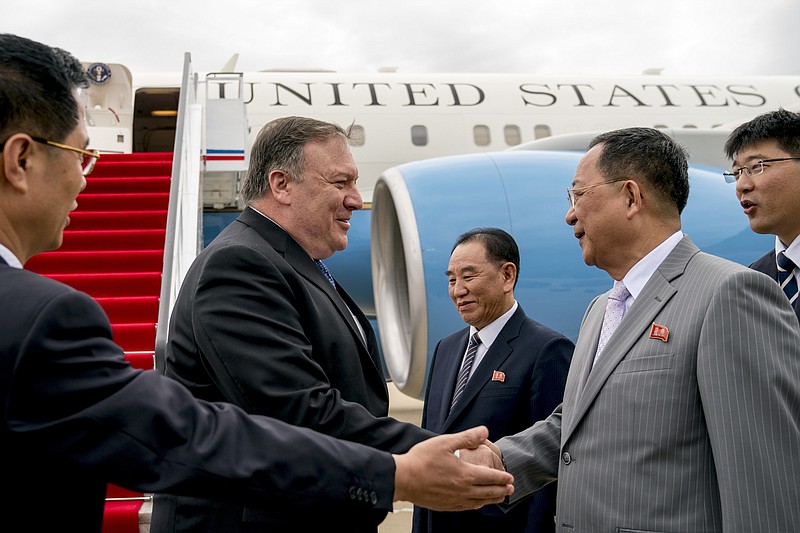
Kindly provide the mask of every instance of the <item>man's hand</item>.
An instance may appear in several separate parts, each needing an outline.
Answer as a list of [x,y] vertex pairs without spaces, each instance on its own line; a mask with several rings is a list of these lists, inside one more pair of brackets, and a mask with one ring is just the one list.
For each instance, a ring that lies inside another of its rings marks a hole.
[[505,471],[505,469],[499,448],[487,439],[485,443],[474,449],[464,449],[459,451],[459,455],[462,460],[477,465],[481,465],[503,471]]
[[[474,450],[483,444],[488,436],[488,430],[482,426],[455,434],[438,436],[417,444],[405,454],[394,456],[396,466],[394,499],[408,501],[429,509],[441,511],[458,511],[479,508],[487,504],[500,503],[513,492],[513,476],[503,471],[468,463],[453,455],[457,449],[463,454],[468,450]],[[484,446],[486,453],[492,454],[491,450]]]

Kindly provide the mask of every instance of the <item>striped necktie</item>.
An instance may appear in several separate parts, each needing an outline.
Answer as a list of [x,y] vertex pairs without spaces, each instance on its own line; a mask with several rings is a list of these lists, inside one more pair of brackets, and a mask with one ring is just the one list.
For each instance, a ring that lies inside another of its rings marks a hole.
[[317,259],[314,262],[334,288],[336,288],[336,284],[329,270],[321,260]]
[[796,266],[792,260],[785,255],[784,251],[782,251],[777,254],[778,280],[781,287],[793,306],[798,297],[798,285],[797,280],[794,274],[794,270]]
[[467,351],[460,371],[458,377],[455,390],[451,404],[451,410],[465,389],[467,384],[477,351],[477,349],[481,341],[477,332],[472,335],[472,336],[469,342]]

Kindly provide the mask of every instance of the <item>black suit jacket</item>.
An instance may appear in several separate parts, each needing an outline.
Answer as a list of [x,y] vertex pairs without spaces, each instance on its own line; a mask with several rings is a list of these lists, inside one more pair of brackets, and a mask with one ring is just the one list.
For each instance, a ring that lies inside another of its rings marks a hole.
[[[422,423],[423,427],[442,433],[453,433],[481,424],[488,426],[490,440],[495,441],[506,435],[514,434],[549,416],[561,402],[574,344],[562,335],[527,317],[519,305],[473,373],[458,403],[449,411],[457,377],[468,342],[469,327],[441,340],[435,349],[427,384]],[[506,514],[493,505],[480,510],[455,513],[435,512],[417,507],[414,512],[414,533],[469,532],[473,531],[542,532],[554,530],[556,488],[554,483],[537,492],[525,503],[515,506]],[[495,371],[503,372],[503,377],[495,376]]]
[[[751,264],[749,268],[762,272],[766,274],[778,282],[778,274],[775,251],[772,250]],[[799,322],[800,320],[800,297],[794,302],[793,307]]]
[[[377,341],[368,321],[343,289],[335,290],[303,249],[281,228],[249,207],[197,256],[185,279],[172,314],[164,373],[187,386],[199,399],[231,401],[248,412],[267,415],[346,440],[350,440],[395,453],[403,452],[434,434],[388,417],[388,391],[379,365]],[[340,522],[318,513],[302,515],[243,505],[224,505],[214,502],[156,496],[151,530],[155,533],[170,531],[245,531],[251,528],[292,531],[316,529],[374,531],[374,525],[355,518]],[[366,333],[366,343],[356,328],[353,313]]]
[[[110,323],[99,305],[87,295],[55,281],[24,270],[12,268],[0,259],[0,395],[2,423],[0,430],[0,471],[7,489],[0,505],[6,516],[18,516],[27,531],[101,531],[106,484],[112,483],[134,490],[148,492],[168,490],[188,494],[249,501],[302,514],[313,512],[352,513],[377,525],[392,507],[394,466],[390,455],[262,417],[250,417],[234,406],[197,401],[184,387],[151,371],[134,370],[124,359],[124,352],[112,342]],[[370,496],[356,501],[350,495],[360,492]]]

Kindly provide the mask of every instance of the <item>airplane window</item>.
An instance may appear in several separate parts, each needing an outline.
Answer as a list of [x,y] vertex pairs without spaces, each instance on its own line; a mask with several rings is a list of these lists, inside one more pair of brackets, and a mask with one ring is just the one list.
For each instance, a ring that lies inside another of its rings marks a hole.
[[534,126],[534,138],[537,139],[548,137],[552,135],[551,129],[548,125],[539,124]]
[[411,136],[413,145],[418,146],[426,146],[428,143],[427,127],[423,125],[416,125],[411,127]]
[[697,126],[692,124],[687,124],[683,126],[684,128],[695,129],[697,128]]
[[668,127],[667,125],[661,124],[657,124],[653,127],[657,129],[667,129]]
[[363,126],[354,124],[350,128],[350,134],[348,142],[349,142],[350,146],[363,146],[365,143],[365,131]]
[[491,137],[489,127],[485,125],[476,125],[473,129],[473,133],[474,141],[477,146],[488,146],[491,141]]
[[514,146],[521,143],[521,135],[520,128],[515,125],[506,125],[504,128],[504,135],[506,144],[510,146]]

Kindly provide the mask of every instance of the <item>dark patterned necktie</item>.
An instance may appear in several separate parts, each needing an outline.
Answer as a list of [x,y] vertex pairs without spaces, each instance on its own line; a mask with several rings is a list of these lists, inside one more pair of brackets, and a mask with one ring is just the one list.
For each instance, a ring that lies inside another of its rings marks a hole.
[[780,285],[789,300],[789,301],[793,306],[798,296],[798,285],[797,280],[794,274],[794,270],[796,266],[792,260],[786,256],[784,252],[782,251],[777,254],[778,280]]
[[317,266],[322,272],[334,288],[337,286],[330,272],[326,266],[322,261],[318,259],[314,261]]
[[451,404],[451,410],[465,389],[474,361],[480,341],[480,339],[477,332],[472,335],[468,347],[459,375]]

